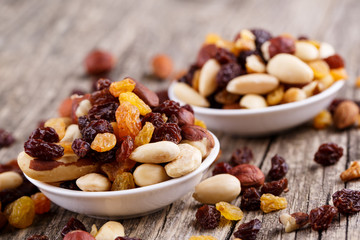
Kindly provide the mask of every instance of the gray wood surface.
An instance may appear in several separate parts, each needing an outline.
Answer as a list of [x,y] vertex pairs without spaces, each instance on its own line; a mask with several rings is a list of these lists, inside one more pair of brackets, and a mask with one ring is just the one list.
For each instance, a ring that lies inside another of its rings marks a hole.
[[[5,162],[16,157],[21,150],[24,141],[40,120],[56,116],[59,103],[75,88],[90,90],[91,79],[85,76],[82,64],[83,59],[90,50],[97,47],[105,49],[115,54],[118,60],[115,70],[110,74],[113,79],[131,76],[144,82],[153,90],[165,88],[169,83],[156,81],[148,77],[150,72],[149,61],[153,55],[160,52],[169,54],[174,60],[177,69],[183,69],[193,62],[197,51],[207,33],[213,32],[230,39],[242,28],[262,27],[276,34],[288,32],[294,35],[305,34],[315,39],[324,40],[334,45],[339,53],[346,59],[346,66],[350,76],[342,96],[354,99],[359,98],[359,91],[353,87],[356,76],[360,75],[358,65],[360,58],[358,47],[360,37],[359,24],[360,2],[356,0],[337,1],[333,0],[305,1],[266,0],[222,1],[181,1],[169,0],[145,1],[85,0],[81,1],[41,0],[0,0],[0,127],[12,131],[18,140],[14,145],[0,150],[0,162]],[[314,131],[309,123],[281,134],[263,138],[243,138],[215,132],[220,140],[222,152],[221,161],[227,161],[235,148],[247,145],[253,149],[255,156],[254,164],[258,165],[266,174],[270,167],[270,158],[277,152],[287,160],[291,168],[288,174],[290,192],[283,194],[288,199],[288,208],[282,211],[265,214],[261,212],[246,212],[243,220],[238,223],[226,223],[212,231],[201,230],[194,224],[196,208],[200,205],[191,198],[190,193],[161,211],[141,218],[121,220],[127,235],[144,239],[187,239],[193,235],[211,235],[220,240],[233,238],[233,233],[239,224],[257,218],[264,223],[257,239],[360,239],[360,232],[357,226],[360,221],[360,214],[347,217],[337,216],[329,230],[319,233],[307,228],[291,233],[285,233],[277,219],[282,212],[309,211],[313,208],[331,202],[331,194],[345,187],[360,190],[360,181],[344,184],[339,179],[340,172],[347,168],[350,162],[359,158],[360,152],[358,145],[360,138],[359,130],[355,129],[340,132],[332,130]],[[70,217],[78,217],[89,229],[93,223],[100,227],[106,220],[96,219],[70,212],[53,205],[50,213],[36,217],[33,226],[20,231],[9,227],[0,232],[0,239],[24,239],[34,234],[46,234],[52,239],[61,239],[59,233]],[[320,144],[329,141],[337,142],[345,149],[345,156],[334,166],[323,168],[313,162],[313,156]],[[240,198],[233,202],[239,205]]]

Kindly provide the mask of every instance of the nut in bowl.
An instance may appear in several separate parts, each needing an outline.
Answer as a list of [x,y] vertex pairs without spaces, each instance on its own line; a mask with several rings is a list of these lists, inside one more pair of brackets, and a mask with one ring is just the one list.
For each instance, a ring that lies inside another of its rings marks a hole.
[[38,187],[53,202],[71,211],[93,216],[111,218],[126,218],[144,215],[164,207],[191,191],[217,156],[219,151],[219,143],[215,136],[203,127],[197,126],[190,106],[182,106],[178,103],[170,100],[160,103],[156,95],[139,82],[126,77],[124,80],[112,83],[102,78],[98,82],[99,89],[90,94],[72,96],[72,112],[67,116],[50,119],[41,127],[34,130],[24,145],[24,151],[18,155],[18,165],[29,180]]
[[246,136],[266,135],[281,131],[296,126],[309,120],[328,105],[342,87],[347,76],[343,59],[338,55],[330,44],[304,38],[297,39],[287,33],[274,37],[267,31],[260,29],[249,30],[245,29],[236,36],[234,41],[227,41],[214,34],[208,35],[198,54],[196,61],[190,68],[187,73],[169,87],[169,95],[170,99],[193,105],[196,116],[207,123],[209,128]]

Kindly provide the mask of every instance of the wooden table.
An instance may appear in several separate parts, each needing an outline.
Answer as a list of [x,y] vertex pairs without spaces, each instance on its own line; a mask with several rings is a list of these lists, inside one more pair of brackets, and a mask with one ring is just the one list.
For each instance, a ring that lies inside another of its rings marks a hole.
[[[145,82],[152,90],[162,89],[169,84],[148,78],[150,72],[149,61],[154,54],[161,52],[167,53],[174,59],[177,69],[183,69],[193,62],[197,51],[208,32],[215,32],[230,40],[242,28],[261,27],[277,34],[288,32],[296,35],[305,34],[319,40],[325,40],[335,46],[337,50],[346,60],[346,66],[350,76],[342,96],[353,99],[359,96],[359,91],[354,88],[354,80],[359,74],[358,65],[360,58],[358,48],[360,35],[359,28],[360,1],[355,0],[337,1],[333,0],[309,1],[249,1],[171,1],[167,0],[147,1],[121,1],[101,0],[68,1],[0,0],[0,127],[12,131],[18,140],[14,145],[0,150],[0,161],[5,162],[16,157],[23,147],[23,143],[40,120],[56,116],[59,103],[75,88],[90,91],[91,79],[84,74],[82,62],[87,53],[95,47],[106,49],[116,55],[118,61],[110,76],[115,80],[128,75]],[[264,222],[257,239],[360,239],[359,223],[360,214],[347,217],[337,216],[327,231],[319,232],[313,231],[308,227],[292,233],[285,233],[277,219],[282,212],[308,211],[323,204],[332,203],[331,194],[345,187],[360,190],[360,180],[343,184],[338,175],[349,166],[349,162],[359,158],[360,152],[358,145],[360,134],[356,128],[340,132],[333,130],[315,131],[309,123],[281,134],[263,138],[243,138],[215,131],[221,142],[222,155],[220,161],[228,161],[233,150],[238,147],[251,146],[255,156],[254,163],[267,173],[270,166],[270,158],[277,153],[284,157],[290,165],[288,176],[290,192],[283,194],[288,200],[287,210],[266,214],[260,212],[246,212],[242,222],[228,224],[211,231],[201,230],[195,223],[195,213],[199,204],[192,199],[190,193],[161,211],[145,217],[121,221],[125,228],[127,235],[144,239],[187,239],[193,235],[211,235],[220,240],[233,239],[233,233],[241,223],[257,218]],[[50,213],[36,217],[33,226],[19,231],[8,227],[0,233],[0,239],[23,239],[34,234],[46,234],[52,239],[60,239],[59,233],[70,217],[75,217],[84,222],[88,229],[95,223],[99,228],[106,220],[96,219],[70,212],[53,205]],[[324,168],[314,163],[313,156],[320,144],[331,141],[340,144],[345,150],[344,156],[336,165]],[[239,205],[240,197],[234,203]]]

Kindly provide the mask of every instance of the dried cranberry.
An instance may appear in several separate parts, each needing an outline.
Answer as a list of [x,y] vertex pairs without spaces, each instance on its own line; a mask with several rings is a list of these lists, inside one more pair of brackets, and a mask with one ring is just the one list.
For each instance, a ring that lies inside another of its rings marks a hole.
[[259,231],[261,228],[262,224],[260,220],[256,219],[254,219],[249,222],[241,224],[238,228],[238,229],[234,234],[235,237],[240,238],[244,240],[255,240]]
[[[189,71],[177,81],[182,82],[183,82],[191,86],[192,86],[193,82],[194,73],[199,69],[199,65],[198,67],[195,63],[194,65],[191,65]],[[162,102],[164,101],[159,101]],[[167,94],[167,91],[166,92]]]
[[329,106],[328,109],[333,116],[338,105],[342,102],[346,100],[347,99],[340,99],[336,98],[338,99],[334,99]]
[[360,211],[360,191],[353,190],[349,189],[342,189],[342,190],[335,192],[332,196],[334,205],[338,210],[340,213],[345,214],[352,214]]
[[154,112],[165,113],[169,118],[172,114],[176,115],[180,109],[180,105],[179,103],[172,100],[168,100],[164,102],[163,102],[153,109]]
[[111,80],[104,78],[99,78],[101,79],[97,80],[96,87],[97,91],[100,91],[104,89],[108,89],[110,86],[112,82],[111,81]]
[[115,62],[115,61],[112,55],[108,52],[101,50],[95,50],[91,52],[90,52],[86,58],[85,59],[84,63],[86,70],[88,74],[99,74],[110,71],[114,66]]
[[274,194],[272,195],[279,196],[286,188],[287,190],[288,185],[288,181],[285,177],[284,179],[281,179],[281,180],[264,183],[264,184],[261,189],[262,194],[267,193]]
[[11,144],[15,142],[15,140],[11,133],[8,132],[3,129],[0,129],[0,150],[2,147],[6,147],[11,145]]
[[114,103],[118,103],[119,102],[118,98],[114,97],[110,92],[109,89],[104,89],[102,90],[93,92],[90,96],[90,101],[93,106],[112,102]]
[[66,189],[72,190],[76,190],[78,191],[80,190],[76,184],[76,180],[71,180],[73,181],[68,181],[60,183],[60,187]]
[[88,118],[91,120],[97,120],[102,119],[106,120],[110,122],[115,122],[116,120],[115,113],[120,104],[117,103],[107,103],[99,105],[95,105],[89,110],[88,114]]
[[271,168],[268,174],[268,177],[273,180],[278,180],[284,177],[288,171],[288,165],[285,160],[285,159],[280,156],[281,155],[276,154],[271,160]]
[[144,126],[146,122],[149,122],[153,124],[156,128],[160,127],[165,123],[164,119],[163,119],[161,114],[159,113],[150,112],[143,117],[142,122],[142,126]]
[[77,156],[81,158],[84,158],[90,151],[91,150],[90,143],[89,143],[82,139],[75,139],[72,144],[72,149]]
[[81,230],[86,231],[86,229],[83,223],[77,219],[72,217],[67,223],[64,227],[61,232],[61,236],[64,238],[65,235],[70,232],[76,230]]
[[286,37],[280,36],[278,37],[277,37],[270,39],[269,52],[270,58],[271,58],[280,53],[284,53],[293,54],[295,53],[295,42],[293,39]]
[[206,44],[208,45],[204,45],[200,50],[197,57],[196,64],[197,67],[201,68],[209,59],[214,58],[218,50],[216,46],[213,44]]
[[214,206],[204,205],[197,210],[196,215],[196,219],[198,224],[204,229],[213,229],[217,227],[219,225],[220,219],[221,214],[220,213]]
[[260,194],[256,188],[252,187],[244,190],[243,195],[241,199],[241,206],[240,204],[241,209],[243,209],[249,211],[255,211],[260,209]]
[[221,162],[216,164],[213,171],[213,175],[228,173],[230,173],[230,171],[232,168],[232,167],[229,163],[223,162]]
[[152,142],[165,141],[169,141],[173,142],[177,144],[181,141],[182,137],[181,134],[181,130],[180,128],[177,124],[173,123],[166,123],[161,126],[162,127],[156,128],[155,128],[151,141]]
[[27,180],[23,178],[24,180],[24,182],[18,187],[14,189],[7,189],[0,191],[0,201],[3,209],[8,204],[23,196],[29,196],[37,192],[39,192],[39,189]]
[[334,143],[325,143],[321,145],[320,146],[314,157],[314,161],[324,166],[327,166],[332,165],[338,162],[339,160],[343,155],[343,148]]
[[246,146],[242,147],[244,148],[237,148],[232,154],[230,161],[230,163],[234,166],[242,164],[246,164],[250,162],[253,158],[253,154],[251,149]]
[[64,148],[61,146],[53,143],[49,143],[44,141],[40,139],[29,139],[29,140],[25,142],[24,147],[26,153],[32,157],[36,158],[40,160],[46,161],[58,159],[64,155]]
[[34,235],[29,237],[28,236],[27,240],[49,240],[49,239],[47,236],[43,235]]
[[227,50],[223,48],[217,48],[216,54],[215,54],[214,58],[221,64],[225,64],[232,63],[236,62],[236,56],[234,54]]
[[331,56],[330,56],[324,59],[325,62],[329,65],[330,69],[343,68],[345,64],[343,59],[340,55],[336,54]]
[[230,62],[232,63],[229,63],[222,65],[218,73],[217,72],[216,80],[219,88],[225,88],[229,81],[238,76],[242,73],[241,66],[234,62]]
[[261,45],[265,42],[271,39],[272,37],[271,33],[265,30],[261,29],[252,29],[251,31],[255,36],[255,41],[256,47],[259,51],[261,49]]
[[46,142],[54,143],[59,142],[59,137],[57,133],[54,128],[48,127],[39,127],[33,131],[29,138],[32,139],[40,139]]
[[92,121],[86,126],[82,129],[81,128],[81,133],[83,137],[83,139],[89,143],[91,143],[98,133],[114,133],[112,125],[107,121],[103,119],[98,119],[100,120],[94,120]]
[[125,236],[123,237],[118,237],[114,240],[142,240],[139,238],[134,238]]
[[333,218],[338,212],[336,208],[330,205],[325,205],[318,208],[312,209],[309,215],[310,215],[310,222],[312,229],[316,231],[329,229],[328,228],[329,226],[332,221]]

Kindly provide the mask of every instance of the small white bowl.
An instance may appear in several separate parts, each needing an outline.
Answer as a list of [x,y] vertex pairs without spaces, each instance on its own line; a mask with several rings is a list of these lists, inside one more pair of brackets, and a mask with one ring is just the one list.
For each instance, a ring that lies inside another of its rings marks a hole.
[[[344,80],[335,82],[331,87],[318,94],[301,101],[273,106],[260,109],[237,109],[231,110],[206,108],[193,106],[196,118],[203,120],[207,125],[209,129],[222,131],[243,136],[261,136],[268,135],[288,129],[299,125],[312,119],[315,115],[328,106],[342,88],[344,85]],[[170,99],[186,104],[175,96],[173,89],[176,82],[169,87],[168,94]]]
[[211,152],[203,161],[199,168],[192,172],[182,177],[170,180],[160,183],[148,186],[132,189],[119,191],[97,192],[86,192],[63,189],[40,181],[35,180],[25,175],[27,179],[35,185],[54,203],[68,210],[78,213],[100,218],[109,218],[113,219],[130,218],[146,215],[159,210],[179,199],[194,189],[194,188],[200,181],[203,175],[214,161],[219,153],[220,145],[218,139],[211,133],[214,139],[215,145]]

